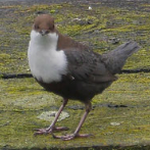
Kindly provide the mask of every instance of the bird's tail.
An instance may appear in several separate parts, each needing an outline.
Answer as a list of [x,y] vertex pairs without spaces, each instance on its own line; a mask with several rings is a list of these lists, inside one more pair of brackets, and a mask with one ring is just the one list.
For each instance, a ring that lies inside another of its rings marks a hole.
[[121,45],[114,50],[111,51],[102,55],[102,60],[105,64],[109,71],[114,74],[119,73],[124,65],[126,61],[126,59],[134,53],[138,51],[140,47],[139,46],[136,42],[132,41],[130,41],[126,43]]

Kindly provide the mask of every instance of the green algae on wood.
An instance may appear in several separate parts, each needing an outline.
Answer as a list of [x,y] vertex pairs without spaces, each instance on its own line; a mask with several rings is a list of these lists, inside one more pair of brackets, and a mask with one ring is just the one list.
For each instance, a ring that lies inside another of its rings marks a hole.
[[[37,115],[37,118],[51,122],[53,121],[56,115],[57,111],[44,111],[46,112],[42,112],[38,117]],[[62,111],[57,121],[60,121],[70,116],[69,115],[67,112],[66,112]]]
[[[1,126],[0,131],[3,141],[0,142],[1,147],[5,146],[6,144],[16,149],[20,149],[25,147],[29,149],[36,148],[45,148],[49,149],[52,148],[57,147],[59,142],[59,148],[65,148],[82,146],[87,147],[92,146],[92,142],[93,143],[98,146],[105,146],[111,145],[115,146],[120,145],[125,146],[129,144],[134,145],[139,145],[144,143],[148,143],[149,139],[149,135],[147,131],[149,131],[149,108],[148,104],[150,95],[149,88],[150,87],[149,74],[132,74],[128,75],[124,74],[119,75],[119,80],[116,82],[102,94],[97,96],[93,98],[93,104],[97,106],[94,110],[92,110],[87,119],[80,132],[91,133],[95,136],[90,138],[85,139],[79,138],[72,141],[66,143],[60,140],[53,139],[51,135],[33,137],[34,129],[43,127],[47,127],[49,125],[49,121],[44,121],[37,118],[42,112],[52,110],[56,111],[61,104],[61,97],[46,92],[32,79],[5,80],[1,80],[2,86],[1,90],[0,109],[0,116],[1,120],[0,125]],[[81,117],[84,111],[85,110],[73,110],[66,106],[65,110],[70,114],[69,118],[57,123],[58,126],[66,126],[70,128],[70,130],[55,134],[60,134],[72,133]],[[106,103],[119,104],[126,105],[131,107],[112,109],[114,108],[102,107],[97,107],[101,103]],[[75,105],[73,104],[83,105],[79,102],[69,101],[68,105]],[[117,126],[111,125],[112,122],[118,122],[121,124]],[[143,80],[147,80],[147,82],[143,82]],[[17,144],[18,142],[22,144]],[[78,142],[78,145],[75,143]]]
[[[143,12],[137,13],[137,10],[128,11],[128,9],[114,8],[103,7],[99,2],[95,8],[91,11],[87,11],[87,5],[82,5],[79,7],[74,7],[74,5],[62,3],[62,4],[47,5],[45,4],[37,5],[37,4],[29,6],[24,5],[19,5],[1,6],[0,8],[4,10],[7,9],[12,10],[12,15],[6,14],[7,18],[1,18],[2,26],[3,31],[1,31],[4,36],[0,36],[0,41],[1,49],[0,53],[6,53],[7,55],[11,54],[9,59],[7,59],[9,63],[5,63],[6,59],[4,62],[5,57],[1,56],[0,69],[3,72],[13,72],[17,73],[22,72],[27,72],[28,68],[26,57],[26,53],[28,46],[29,36],[32,24],[37,12],[42,12],[51,13],[53,16],[60,32],[71,36],[75,39],[81,41],[86,41],[92,44],[94,50],[101,53],[116,48],[120,43],[117,45],[110,44],[108,41],[113,35],[118,38],[123,42],[130,39],[135,40],[140,43],[141,47],[143,47],[143,51],[138,52],[136,55],[136,60],[135,57],[131,57],[127,64],[126,68],[140,68],[149,66],[149,50],[148,52],[149,46],[148,42],[149,40],[149,33],[147,32],[149,29],[149,15],[147,12]],[[74,21],[76,18],[81,20],[82,24],[77,21]],[[4,32],[4,29],[8,31],[10,32]],[[139,60],[143,60],[144,57],[144,63]],[[21,59],[19,63],[18,65],[18,59]],[[81,11],[83,13],[77,13]]]

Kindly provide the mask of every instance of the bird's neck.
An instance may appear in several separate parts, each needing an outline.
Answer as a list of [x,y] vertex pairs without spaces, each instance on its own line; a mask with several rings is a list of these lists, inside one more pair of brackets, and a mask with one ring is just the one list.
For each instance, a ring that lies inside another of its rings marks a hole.
[[55,32],[54,33],[50,33],[44,36],[40,36],[42,35],[40,34],[34,30],[32,30],[31,33],[30,37],[31,35],[31,43],[35,45],[39,45],[41,47],[46,50],[47,48],[51,47],[52,50],[54,46],[55,50],[56,49],[59,35]]
[[82,49],[82,50],[86,49],[87,46],[84,45],[74,40],[68,36],[65,36],[61,34],[58,32],[58,38],[57,49],[60,50],[67,50],[78,49]]

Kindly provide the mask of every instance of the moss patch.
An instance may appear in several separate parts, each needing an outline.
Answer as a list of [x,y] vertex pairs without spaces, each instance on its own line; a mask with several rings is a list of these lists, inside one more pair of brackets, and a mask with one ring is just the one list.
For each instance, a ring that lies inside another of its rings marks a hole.
[[[2,15],[4,14],[7,16],[0,18],[0,20],[2,23],[0,41],[1,48],[0,55],[1,58],[0,63],[0,68],[1,72],[13,72],[17,73],[22,72],[28,72],[27,58],[26,53],[28,47],[29,37],[30,32],[33,21],[37,13],[43,12],[47,13],[51,13],[54,17],[59,31],[65,34],[72,36],[73,38],[82,42],[88,42],[85,44],[91,45],[94,50],[101,53],[107,51],[111,50],[115,48],[120,44],[128,40],[135,40],[139,43],[142,48],[142,50],[130,58],[125,68],[145,68],[149,67],[149,59],[150,55],[148,50],[150,45],[149,44],[149,14],[146,10],[144,11],[137,7],[137,10],[130,10],[130,7],[124,8],[116,8],[104,6],[100,3],[97,3],[94,5],[92,10],[88,10],[88,5],[82,4],[78,7],[73,4],[69,3],[70,4],[65,3],[49,5],[44,3],[40,5],[36,4],[28,6],[26,5],[3,5],[0,7],[3,11]],[[112,38],[119,38],[121,42],[115,45],[108,41]],[[150,8],[146,5],[142,6],[146,8]]]
[[[61,98],[53,94],[49,94],[45,91],[32,79],[5,80],[1,80],[1,84],[0,113],[1,122],[0,123],[0,129],[1,139],[0,146],[1,148],[7,146],[9,148],[21,149],[24,148],[28,149],[37,148],[42,149],[46,147],[47,149],[54,148],[58,148],[58,142],[59,144],[59,148],[84,147],[90,147],[96,145],[100,147],[104,147],[109,145],[113,145],[114,147],[118,145],[125,146],[149,144],[149,125],[150,109],[148,104],[150,95],[150,83],[149,74],[133,74],[129,75],[123,74],[124,75],[119,75],[120,79],[116,82],[101,95],[97,95],[93,100],[93,105],[96,105],[95,109],[91,111],[80,133],[91,133],[95,136],[85,139],[78,138],[68,142],[53,139],[51,135],[46,135],[39,136],[33,137],[34,129],[43,127],[47,127],[50,123],[49,121],[45,121],[37,118],[42,112],[49,111],[57,111],[59,106],[61,105]],[[58,126],[66,126],[70,128],[70,130],[59,133],[55,133],[60,135],[62,134],[72,133],[76,127],[84,111],[82,110],[73,110],[69,107],[65,107],[65,111],[71,115],[67,118],[57,123]],[[99,104],[126,105],[129,107],[121,108],[110,108],[105,106],[100,106]],[[68,106],[75,105],[83,105],[78,102],[70,101]],[[119,123],[119,125],[111,125],[115,122]]]

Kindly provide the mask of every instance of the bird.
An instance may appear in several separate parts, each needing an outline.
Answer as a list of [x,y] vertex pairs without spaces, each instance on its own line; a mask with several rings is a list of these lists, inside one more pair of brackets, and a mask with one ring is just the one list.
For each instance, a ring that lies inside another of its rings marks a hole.
[[[46,91],[55,93],[63,98],[63,101],[53,121],[49,127],[36,130],[35,135],[47,134],[51,134],[54,138],[59,139],[66,140],[71,140],[77,137],[88,137],[92,134],[80,134],[79,132],[88,115],[92,108],[92,104],[91,103],[92,99],[95,95],[100,94],[114,82],[119,78],[115,75],[120,72],[129,56],[138,51],[140,47],[137,42],[133,41],[129,41],[119,46],[115,49],[105,53],[101,54],[94,52],[92,48],[80,42],[75,41],[71,37],[61,34],[56,27],[53,17],[49,14],[41,14],[36,16],[34,21],[30,35],[30,39],[28,49],[28,59],[29,67],[34,78]],[[59,136],[54,134],[54,131],[59,131],[69,129],[66,127],[56,127],[57,120],[64,108],[67,104],[69,100],[77,100],[84,104],[85,104],[85,111],[78,125],[75,130],[72,134],[60,135]]]

